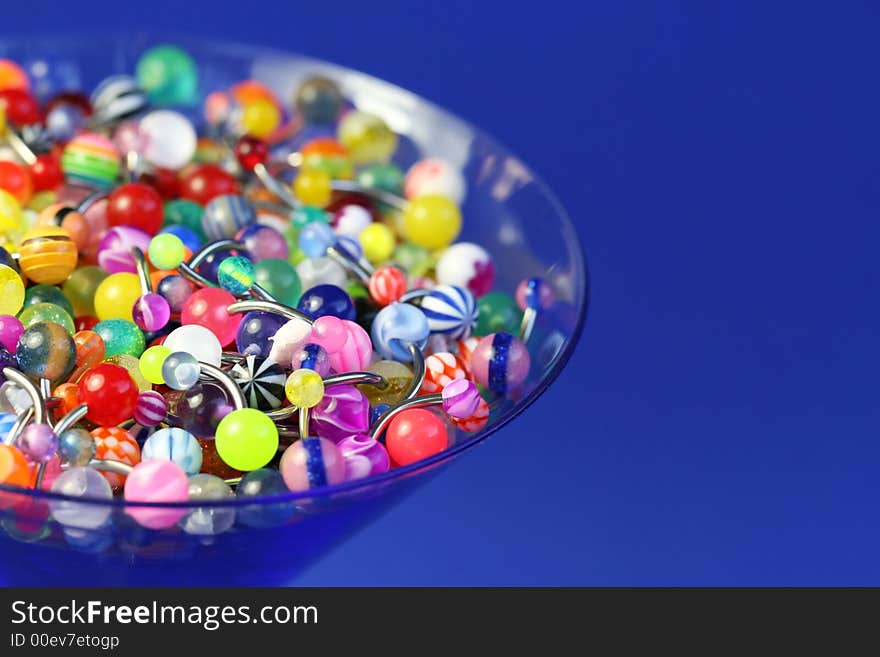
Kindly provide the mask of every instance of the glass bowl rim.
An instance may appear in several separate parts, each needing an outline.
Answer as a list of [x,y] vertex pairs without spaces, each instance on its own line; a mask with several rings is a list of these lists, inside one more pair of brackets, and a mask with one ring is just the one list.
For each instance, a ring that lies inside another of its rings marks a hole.
[[[133,37],[144,38],[153,45],[169,44],[194,47],[207,53],[218,52],[232,53],[253,59],[259,56],[301,60],[331,67],[376,84],[392,88],[397,94],[415,99],[419,103],[477,136],[491,148],[514,158],[522,167],[561,223],[563,240],[571,246],[572,263],[579,283],[576,287],[576,321],[570,337],[556,358],[556,363],[526,396],[515,402],[515,411],[480,432],[433,456],[380,474],[331,486],[270,496],[238,497],[228,499],[172,502],[137,502],[118,499],[81,498],[53,492],[0,484],[0,493],[13,494],[29,501],[41,500],[101,506],[120,509],[144,507],[152,509],[267,506],[300,501],[313,502],[346,494],[354,494],[419,475],[449,461],[479,444],[527,410],[552,384],[566,366],[578,344],[587,317],[591,283],[586,252],[568,213],[557,196],[543,179],[515,153],[486,131],[418,94],[380,78],[349,67],[289,50],[201,36],[179,35],[170,32],[159,35],[140,30]],[[76,49],[76,44],[91,33],[87,30],[76,34],[44,32],[32,35],[0,36],[0,49],[49,40],[56,46],[63,44]],[[111,38],[115,41],[122,39],[122,35]]]

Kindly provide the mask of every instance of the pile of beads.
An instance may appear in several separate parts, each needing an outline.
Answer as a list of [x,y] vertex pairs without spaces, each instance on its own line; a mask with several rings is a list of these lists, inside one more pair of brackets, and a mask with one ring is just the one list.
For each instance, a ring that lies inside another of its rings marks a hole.
[[[554,304],[553,290],[541,279],[524,280],[513,294],[496,289],[492,256],[478,244],[458,241],[467,186],[463,174],[445,160],[425,158],[405,170],[393,163],[399,137],[380,116],[353,107],[336,81],[316,76],[305,79],[288,105],[256,79],[200,95],[197,67],[188,53],[171,45],[145,51],[131,75],[111,75],[89,95],[68,92],[40,103],[30,94],[28,76],[16,62],[2,60],[0,107],[6,142],[0,153],[0,485],[65,493],[50,505],[52,517],[67,528],[92,529],[111,521],[106,506],[76,504],[75,497],[157,503],[268,497],[364,479],[438,455],[455,443],[457,431],[476,433],[486,427],[492,406],[520,395],[532,367],[527,343],[538,313]],[[226,532],[237,520],[232,507],[128,507],[127,514],[147,529],[178,527],[193,535]],[[239,510],[238,521],[255,527],[288,520],[290,512],[270,505]]]

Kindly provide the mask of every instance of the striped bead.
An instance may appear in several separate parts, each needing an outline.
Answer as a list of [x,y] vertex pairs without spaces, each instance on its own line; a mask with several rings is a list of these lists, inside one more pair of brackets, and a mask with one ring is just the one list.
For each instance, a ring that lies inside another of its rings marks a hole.
[[64,149],[61,159],[61,168],[69,182],[78,183],[103,188],[111,187],[116,180],[120,167],[120,157],[112,142],[108,139],[100,135],[92,133],[84,133],[71,140]]
[[419,394],[431,394],[439,392],[454,380],[470,378],[468,367],[462,359],[450,352],[440,352],[428,356],[425,361],[426,372]]
[[214,241],[229,238],[233,238],[238,231],[246,226],[256,223],[257,217],[253,208],[243,197],[236,195],[221,195],[210,201],[205,208],[202,218],[202,228],[209,241]]
[[12,428],[17,420],[17,415],[10,413],[0,413],[0,443],[4,444],[8,444],[6,440]]
[[148,100],[145,93],[131,76],[125,75],[114,75],[103,80],[92,94],[91,101],[94,115],[100,123],[106,123],[115,122],[134,115],[145,109],[148,105]]
[[151,390],[140,393],[137,401],[134,413],[134,418],[137,423],[144,427],[149,427],[156,426],[165,419],[168,408],[168,404],[161,394]]
[[458,340],[468,337],[476,326],[478,315],[478,309],[473,294],[464,287],[450,285],[442,285],[433,289],[429,294],[422,298],[421,308],[428,321],[430,332],[444,334],[453,339]]
[[188,476],[198,473],[201,469],[203,458],[201,445],[192,433],[180,428],[173,427],[159,430],[150,436],[144,444],[142,451],[142,459],[164,459],[171,460],[183,469]]

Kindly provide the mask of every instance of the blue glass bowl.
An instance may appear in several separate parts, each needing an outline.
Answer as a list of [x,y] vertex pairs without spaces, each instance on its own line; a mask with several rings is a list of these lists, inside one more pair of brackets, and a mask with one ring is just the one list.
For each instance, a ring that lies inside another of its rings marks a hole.
[[[575,230],[555,196],[528,167],[488,135],[434,105],[398,87],[357,72],[306,57],[249,46],[181,39],[103,37],[98,38],[17,38],[0,42],[0,55],[48,74],[43,81],[49,88],[53,85],[89,90],[110,73],[132,73],[140,53],[154,44],[171,41],[187,50],[198,63],[202,96],[249,78],[262,81],[288,102],[303,78],[317,74],[333,78],[357,107],[381,115],[402,138],[394,161],[404,169],[423,156],[439,156],[461,167],[469,185],[463,209],[464,229],[460,239],[480,243],[494,255],[497,274],[496,289],[512,293],[524,278],[539,276],[550,282],[556,294],[556,305],[540,315],[529,343],[533,366],[521,397],[494,407],[488,427],[478,434],[458,434],[455,445],[430,459],[369,479],[282,497],[198,504],[198,508],[220,507],[237,512],[237,521],[230,531],[211,537],[191,536],[177,527],[157,532],[141,527],[125,512],[136,504],[79,501],[83,505],[99,504],[110,510],[110,520],[98,530],[65,529],[48,514],[53,494],[0,486],[0,585],[261,585],[290,583],[298,572],[419,485],[523,412],[554,381],[575,347],[586,313],[589,283],[584,256]],[[200,110],[193,106],[191,113],[197,120]],[[165,505],[192,508],[187,504]]]

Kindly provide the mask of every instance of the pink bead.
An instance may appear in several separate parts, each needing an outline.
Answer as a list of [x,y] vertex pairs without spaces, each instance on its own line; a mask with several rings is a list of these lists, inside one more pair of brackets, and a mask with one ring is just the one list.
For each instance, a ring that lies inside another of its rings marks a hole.
[[300,319],[291,319],[279,328],[271,339],[272,345],[269,355],[270,359],[285,366],[292,363],[294,357],[304,344],[309,342],[312,329],[312,325]]
[[449,415],[455,418],[464,419],[469,417],[475,413],[478,407],[480,399],[480,394],[475,384],[471,381],[467,379],[456,379],[445,386],[442,391],[443,407],[444,411]]
[[369,426],[369,402],[364,394],[354,386],[345,384],[328,386],[322,399],[310,414],[311,429],[314,433],[335,443],[350,435],[366,432]]
[[[323,485],[335,485],[345,480],[345,462],[339,449],[331,442],[323,438],[309,438],[305,440],[318,441],[319,449],[314,450],[320,453],[320,459],[313,458],[313,452],[304,445],[303,440],[299,440],[286,449],[280,460],[279,468],[286,485],[292,491],[303,491]],[[316,443],[312,442],[310,447],[317,447]]]
[[541,310],[549,308],[555,301],[555,297],[550,285],[541,279],[537,278],[523,280],[519,285],[515,293],[515,298],[518,306],[522,311],[531,305]]
[[367,434],[355,434],[340,441],[337,446],[342,454],[346,469],[346,481],[351,481],[387,472],[390,468],[390,458],[384,446]]
[[194,324],[203,326],[213,332],[218,339],[221,345],[228,345],[235,341],[239,325],[244,317],[240,314],[231,314],[227,311],[227,307],[236,301],[235,297],[227,291],[217,288],[202,288],[190,296],[185,303],[181,313],[181,323],[185,325]]
[[317,318],[312,326],[312,331],[310,341],[321,346],[326,350],[328,354],[335,353],[344,347],[348,334],[342,319],[328,315]]
[[[124,489],[124,499],[129,502],[151,502],[155,503],[184,502],[188,500],[188,479],[183,469],[172,461],[163,459],[152,459],[140,462],[126,478]],[[166,508],[130,507],[125,511],[143,526],[152,529],[164,529],[172,526],[188,512],[183,508]]]
[[370,365],[372,358],[372,343],[369,336],[363,328],[354,322],[347,320],[341,320],[347,332],[347,338],[342,348],[329,354],[330,365],[332,369],[339,373],[363,370]]
[[11,315],[0,315],[0,343],[8,350],[14,354],[16,350],[19,338],[24,329],[22,323],[15,317]]
[[471,368],[475,381],[499,394],[505,394],[509,391],[514,390],[524,382],[529,372],[530,360],[528,350],[520,340],[506,333],[496,333],[482,338],[473,352],[471,359]]

